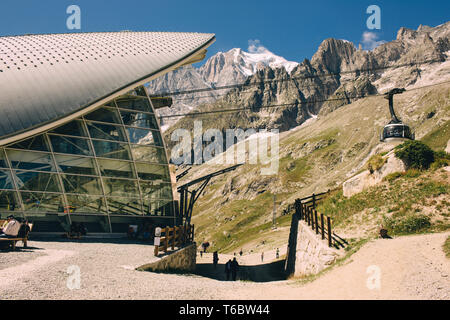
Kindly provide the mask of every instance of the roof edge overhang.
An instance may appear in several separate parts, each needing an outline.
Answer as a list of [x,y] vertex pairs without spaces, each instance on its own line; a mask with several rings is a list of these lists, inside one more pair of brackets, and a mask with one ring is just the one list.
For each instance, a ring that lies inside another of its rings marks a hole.
[[2,146],[19,141],[55,128],[92,111],[111,100],[126,93],[135,88],[144,84],[180,67],[195,63],[203,60],[206,55],[206,49],[215,42],[216,38],[212,35],[211,39],[191,53],[169,65],[133,82],[114,91],[110,94],[82,107],[76,111],[68,114],[64,116],[45,123],[42,123],[35,127],[32,127],[26,130],[15,132],[9,135],[0,138],[0,146]]

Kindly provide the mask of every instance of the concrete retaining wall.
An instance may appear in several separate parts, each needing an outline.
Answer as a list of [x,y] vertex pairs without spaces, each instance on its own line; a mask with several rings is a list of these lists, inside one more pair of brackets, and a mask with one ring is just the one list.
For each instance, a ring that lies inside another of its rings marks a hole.
[[138,267],[135,269],[141,271],[162,272],[194,272],[196,265],[196,260],[197,250],[196,243],[193,243],[170,254],[161,258],[161,259],[155,262]]
[[[296,222],[291,224],[291,232],[289,241],[287,259],[285,265],[285,271],[287,276],[293,276],[298,277],[320,273],[319,272],[334,263],[340,254],[339,250],[328,247],[327,241],[321,239],[320,234],[318,235],[303,221]],[[293,214],[293,216],[293,221],[295,218]]]

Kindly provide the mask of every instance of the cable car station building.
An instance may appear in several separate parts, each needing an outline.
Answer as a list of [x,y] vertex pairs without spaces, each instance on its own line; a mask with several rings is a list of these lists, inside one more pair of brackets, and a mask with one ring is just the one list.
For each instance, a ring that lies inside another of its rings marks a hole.
[[33,232],[57,232],[69,230],[71,222],[83,222],[90,232],[125,232],[129,224],[140,224],[146,221],[162,225],[174,225],[179,219],[174,201],[171,175],[169,171],[167,151],[165,147],[155,109],[170,105],[171,98],[150,98],[144,84],[176,68],[202,60],[208,47],[216,40],[213,34],[149,32],[115,32],[111,33],[81,33],[0,37],[0,217],[4,218],[11,214],[34,222]]

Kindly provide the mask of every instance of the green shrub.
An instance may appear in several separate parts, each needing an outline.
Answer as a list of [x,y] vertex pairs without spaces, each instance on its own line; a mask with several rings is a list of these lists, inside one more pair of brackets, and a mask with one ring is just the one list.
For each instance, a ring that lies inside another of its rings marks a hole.
[[450,161],[445,159],[437,159],[431,164],[430,168],[433,170],[434,170],[450,165]]
[[432,149],[425,144],[419,141],[414,140],[412,141],[406,141],[396,147],[395,153],[396,157],[404,161],[408,168],[423,169],[428,169],[434,160],[434,153]]
[[411,168],[413,169],[408,169],[404,174],[403,176],[407,178],[415,178],[421,175],[421,171],[417,169]]
[[392,173],[391,173],[387,175],[383,178],[386,181],[391,182],[404,175],[403,174],[402,172],[394,172]]
[[381,154],[378,154],[374,155],[368,160],[366,165],[371,174],[375,171],[379,169],[384,165],[387,160],[388,159],[383,158]]
[[434,161],[431,165],[430,167],[433,171],[434,170],[450,165],[450,154],[445,152],[446,151],[438,151],[434,153]]
[[390,230],[394,234],[405,234],[416,233],[428,229],[431,225],[431,221],[429,217],[423,214],[412,214],[404,216],[387,218],[384,219],[384,224],[388,230]]

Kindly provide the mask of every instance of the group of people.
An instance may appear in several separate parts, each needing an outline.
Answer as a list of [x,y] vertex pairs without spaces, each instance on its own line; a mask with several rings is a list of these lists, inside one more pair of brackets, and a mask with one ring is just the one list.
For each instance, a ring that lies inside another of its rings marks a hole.
[[[0,227],[0,238],[22,238],[26,236],[30,230],[30,226],[29,225],[28,220],[23,220],[20,218],[16,218],[12,215],[9,215],[6,222]],[[10,245],[7,241],[0,243],[1,249],[6,249]]]
[[[225,269],[226,281],[230,280],[230,274],[233,281],[236,281],[239,264],[236,259],[235,257],[233,260],[229,259],[229,260],[225,265]],[[219,260],[218,251],[214,251],[216,252],[213,252],[213,263],[214,269],[217,269],[217,265]]]
[[14,238],[18,236],[22,223],[16,219],[13,215],[9,215],[6,222],[4,226],[0,228],[0,237],[3,238]]
[[154,235],[154,231],[155,227],[150,223],[147,222],[138,226],[129,225],[127,232],[127,237],[130,239],[139,239],[144,241],[148,241],[152,239]]
[[229,259],[229,261],[225,264],[225,268],[226,280],[228,281],[230,278],[230,274],[231,276],[233,281],[236,281],[239,265],[235,257],[233,260]]

